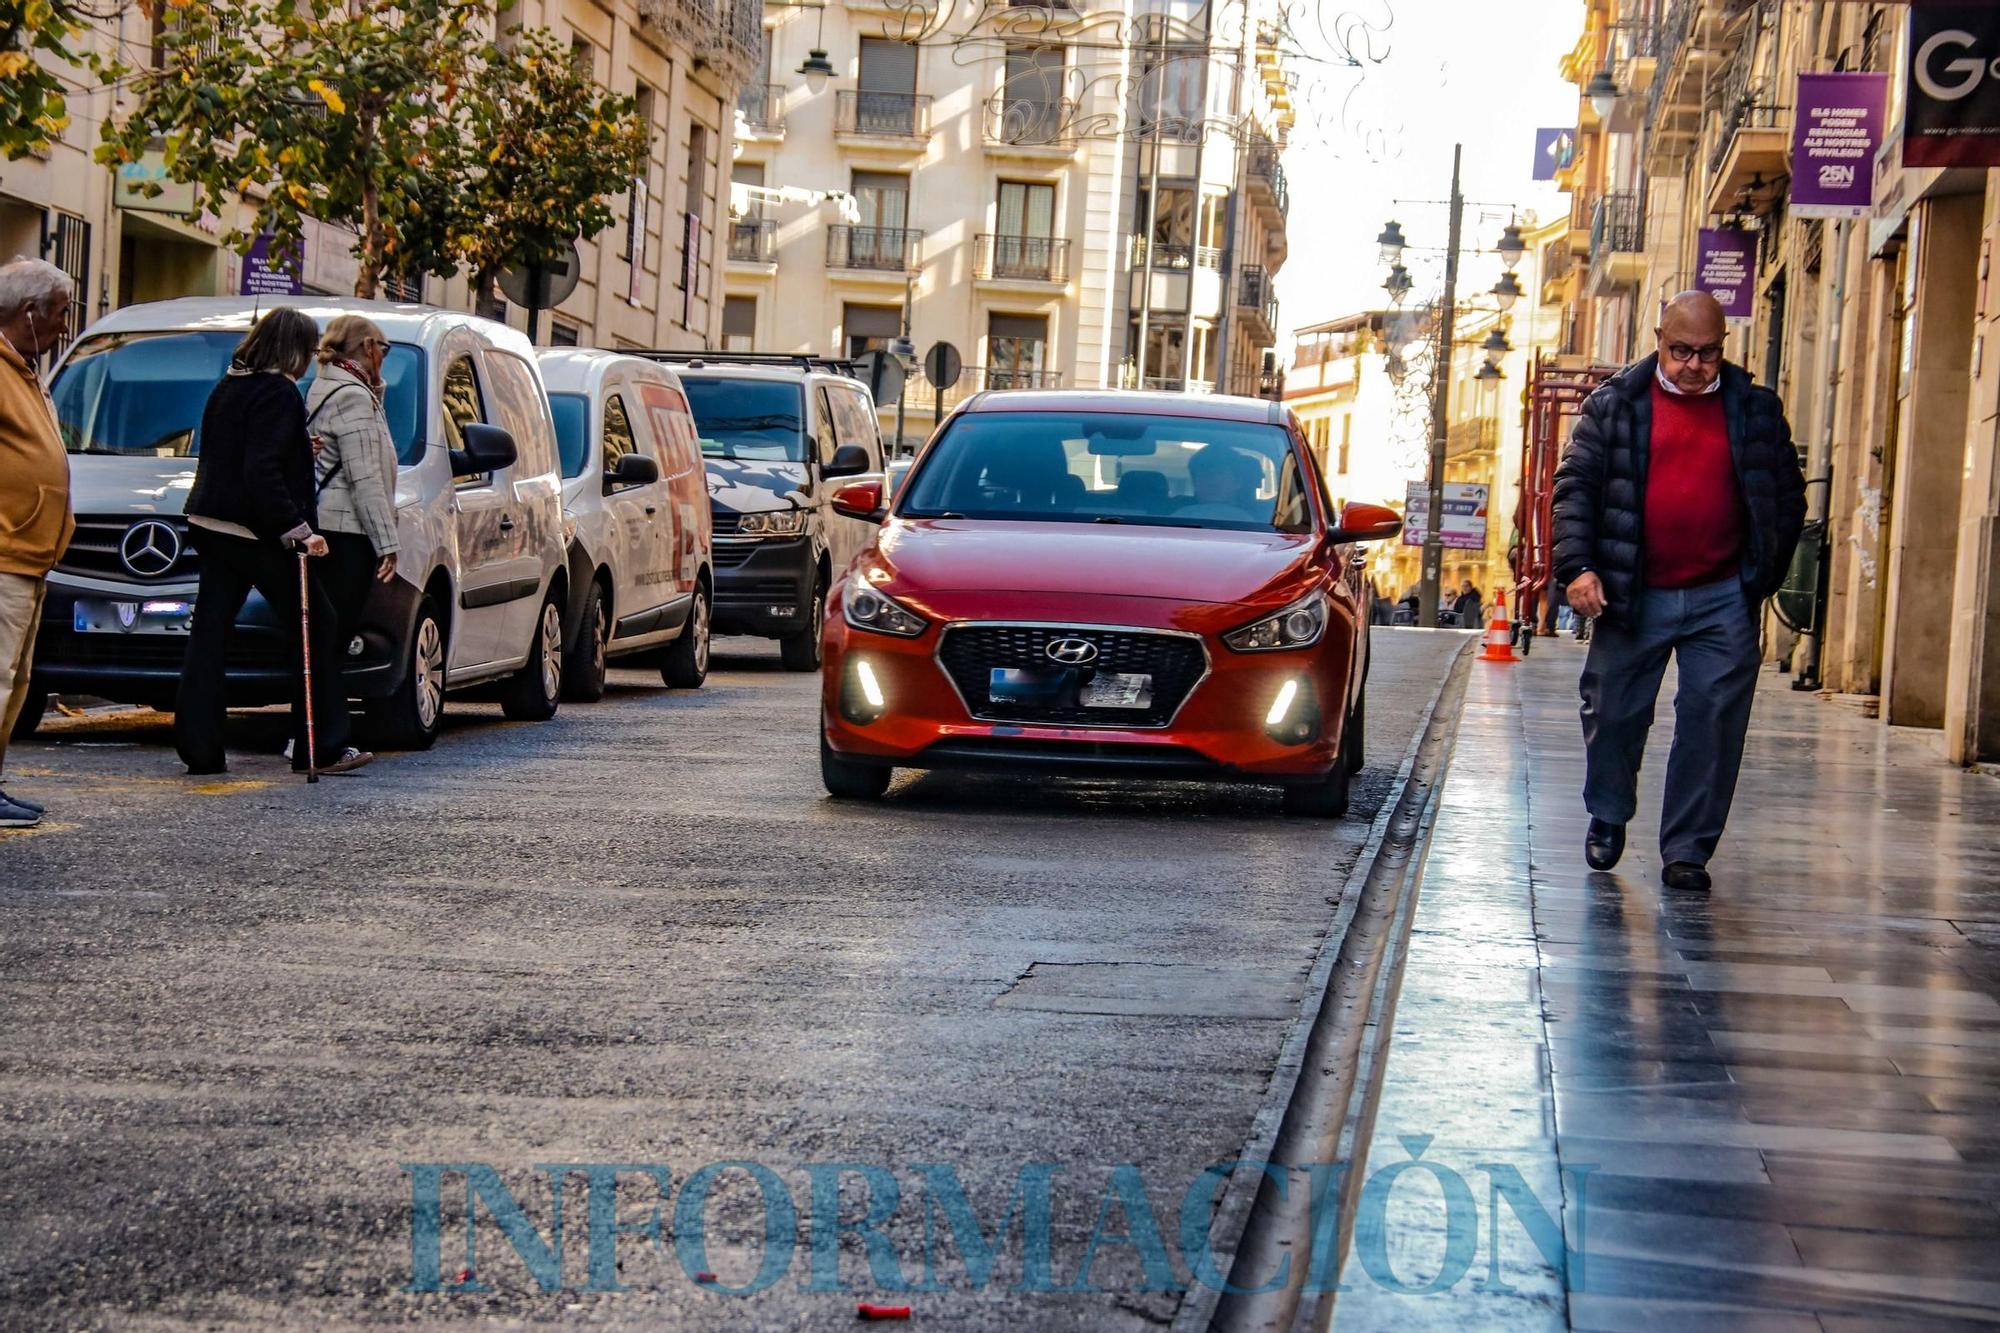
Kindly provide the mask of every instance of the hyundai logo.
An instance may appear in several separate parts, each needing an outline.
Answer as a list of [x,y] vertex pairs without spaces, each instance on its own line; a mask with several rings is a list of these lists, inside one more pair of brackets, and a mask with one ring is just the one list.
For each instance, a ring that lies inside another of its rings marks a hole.
[[155,578],[166,574],[180,558],[182,547],[181,537],[171,524],[157,520],[147,520],[133,524],[124,535],[119,548],[120,559],[127,570],[140,578]]
[[1085,666],[1095,661],[1100,654],[1096,644],[1088,640],[1074,637],[1055,639],[1046,645],[1045,653],[1053,661],[1068,666]]

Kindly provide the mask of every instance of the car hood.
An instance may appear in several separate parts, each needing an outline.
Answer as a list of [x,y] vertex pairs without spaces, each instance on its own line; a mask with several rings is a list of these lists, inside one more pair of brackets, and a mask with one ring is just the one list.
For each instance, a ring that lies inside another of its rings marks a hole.
[[795,507],[793,496],[802,504],[811,496],[811,476],[804,463],[711,458],[706,460],[707,485],[713,511],[728,513],[758,513]]
[[1313,558],[1317,543],[1311,535],[1088,524],[949,520],[916,520],[894,522],[881,539],[878,558],[893,572],[895,587],[916,593],[969,590],[1169,599],[1189,603],[1252,603],[1273,586],[1289,587]]
[[71,506],[78,515],[138,516],[148,514],[178,515],[182,512],[195,475],[195,458],[140,456],[74,455],[70,456]]

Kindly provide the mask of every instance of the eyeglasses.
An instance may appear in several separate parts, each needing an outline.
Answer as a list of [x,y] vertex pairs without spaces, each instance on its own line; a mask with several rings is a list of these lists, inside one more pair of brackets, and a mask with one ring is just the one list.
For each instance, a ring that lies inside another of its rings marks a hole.
[[385,352],[390,349],[391,343],[386,340],[380,339],[368,339],[363,345],[370,348],[377,348]]
[[1703,365],[1714,365],[1721,362],[1724,352],[1724,346],[1720,344],[1697,346],[1677,342],[1666,344],[1664,349],[1670,360],[1685,363],[1698,359]]

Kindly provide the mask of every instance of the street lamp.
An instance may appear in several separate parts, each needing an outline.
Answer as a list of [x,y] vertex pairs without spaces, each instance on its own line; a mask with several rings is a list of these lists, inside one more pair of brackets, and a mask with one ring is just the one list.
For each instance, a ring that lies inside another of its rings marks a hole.
[[1386,223],[1383,232],[1377,238],[1382,263],[1400,268],[1402,254],[1406,246],[1406,241],[1397,221],[1391,220]]
[[1519,225],[1510,223],[1503,230],[1502,237],[1494,249],[1508,270],[1517,269],[1526,252],[1526,245]]
[[1496,325],[1489,333],[1481,345],[1484,352],[1487,365],[1496,367],[1503,356],[1513,350],[1512,346],[1501,329]]
[[1510,310],[1523,294],[1523,290],[1515,273],[1511,270],[1504,273],[1492,290],[1491,294],[1503,312]]
[[816,94],[823,91],[828,80],[834,75],[835,71],[825,50],[815,46],[810,50],[809,55],[799,68],[797,72],[805,77],[809,91]]
[[1413,286],[1413,282],[1406,268],[1398,262],[1392,268],[1382,287],[1389,295],[1392,303],[1399,305],[1407,297]]
[[1608,119],[1613,115],[1622,94],[1607,65],[1596,72],[1583,91],[1600,119]]
[[1497,381],[1505,377],[1505,372],[1498,364],[1489,361],[1481,365],[1473,378],[1478,381]]

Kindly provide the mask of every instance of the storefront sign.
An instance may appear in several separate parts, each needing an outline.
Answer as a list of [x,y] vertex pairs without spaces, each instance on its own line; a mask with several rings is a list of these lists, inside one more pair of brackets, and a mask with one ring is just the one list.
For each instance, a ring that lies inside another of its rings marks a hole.
[[[191,183],[176,183],[169,178],[162,149],[148,149],[137,161],[120,164],[117,169],[114,190],[114,203],[118,207],[133,211],[155,212],[187,216],[195,210],[196,187]],[[162,187],[158,195],[148,195],[143,188],[150,185]]]
[[1705,228],[1699,232],[1695,287],[1710,294],[1722,305],[1726,318],[1732,321],[1747,321],[1752,317],[1756,260],[1757,234],[1747,231],[1724,228]]
[[1540,128],[1536,133],[1532,180],[1540,181],[1553,180],[1558,172],[1573,165],[1575,138],[1574,130],[1566,127]]
[[[1482,483],[1448,483],[1443,486],[1445,517],[1439,542],[1444,548],[1484,550],[1490,486]],[[1407,485],[1404,528],[1401,541],[1404,545],[1421,546],[1428,536],[1429,486],[1428,481],[1412,481]]]
[[289,255],[272,253],[272,237],[268,232],[258,235],[250,249],[243,257],[240,270],[239,294],[247,296],[296,296],[303,292],[302,267],[302,253],[295,247]]
[[2000,165],[2000,5],[1957,3],[1913,5],[1910,10],[1902,164],[1906,167],[1989,167]]
[[1880,142],[1888,75],[1880,73],[1799,74],[1791,158],[1791,214],[1801,217],[1850,218],[1868,216],[1873,200],[1873,161]]

